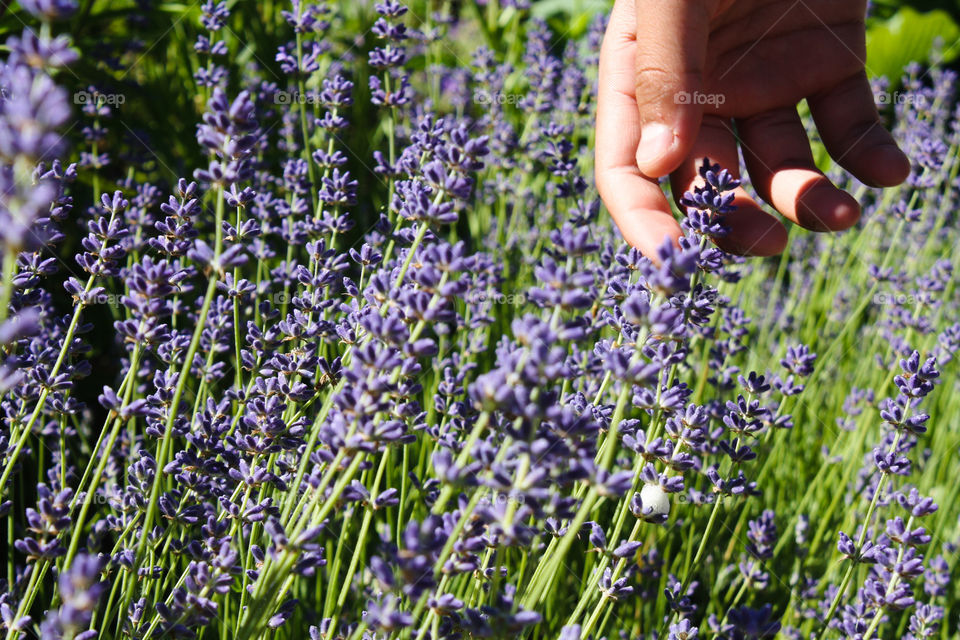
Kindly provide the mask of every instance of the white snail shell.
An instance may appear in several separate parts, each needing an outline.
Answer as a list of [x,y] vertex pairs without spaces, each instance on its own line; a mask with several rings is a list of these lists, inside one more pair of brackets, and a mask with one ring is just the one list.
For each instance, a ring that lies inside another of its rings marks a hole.
[[668,494],[657,484],[648,483],[644,485],[640,493],[641,500],[644,511],[654,515],[668,515],[670,510],[670,502]]

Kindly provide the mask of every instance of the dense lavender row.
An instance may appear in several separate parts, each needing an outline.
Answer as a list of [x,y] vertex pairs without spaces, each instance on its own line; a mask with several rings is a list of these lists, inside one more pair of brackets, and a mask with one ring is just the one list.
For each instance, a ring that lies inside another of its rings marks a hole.
[[[697,184],[681,198],[686,234],[679,247],[665,243],[654,262],[623,244],[604,217],[592,185],[589,148],[601,21],[567,40],[529,16],[526,6],[503,2],[504,14],[473,19],[388,0],[369,8],[345,2],[343,7],[295,1],[283,7],[277,78],[260,64],[231,67],[239,53],[228,3],[204,2],[195,35],[196,145],[205,161],[180,176],[118,147],[123,99],[105,89],[77,85],[70,66],[84,63],[65,34],[73,0],[21,0],[18,15],[30,23],[9,41],[0,75],[0,343],[3,349],[0,511],[8,560],[0,596],[0,627],[8,638],[947,638],[956,634],[958,129],[954,113],[956,76],[935,69],[911,71],[895,109],[895,131],[916,165],[906,186],[882,192],[833,176],[864,203],[864,219],[854,231],[831,237],[794,230],[788,251],[780,259],[744,261],[714,248],[710,238],[723,234],[737,176],[704,160]],[[466,61],[449,63],[452,40],[480,31],[489,43]],[[364,34],[344,32],[346,4],[365,21]]]

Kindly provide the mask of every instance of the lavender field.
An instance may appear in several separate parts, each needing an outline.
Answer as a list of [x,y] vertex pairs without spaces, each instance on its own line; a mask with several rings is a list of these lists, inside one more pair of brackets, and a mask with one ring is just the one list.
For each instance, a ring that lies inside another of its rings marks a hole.
[[960,546],[960,291],[958,75],[934,57],[874,83],[882,115],[913,165],[905,184],[884,191],[861,184],[833,163],[816,139],[813,151],[826,174],[861,203],[863,217],[849,232],[821,235],[794,226],[781,256],[745,259],[717,248],[735,211],[734,188],[753,189],[739,168],[704,158],[688,191],[674,194],[684,236],[646,257],[624,241],[600,202],[593,175],[597,64],[607,10],[562,16],[524,0],[377,2],[23,0],[0,6],[0,490],[0,630],[7,639],[553,639],[960,638],[957,583]]

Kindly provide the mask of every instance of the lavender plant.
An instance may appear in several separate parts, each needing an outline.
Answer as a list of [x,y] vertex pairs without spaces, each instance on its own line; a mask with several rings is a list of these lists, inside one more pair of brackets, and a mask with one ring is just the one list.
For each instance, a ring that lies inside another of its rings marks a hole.
[[169,77],[189,94],[175,124],[196,134],[152,139],[125,124],[156,62],[147,45],[113,55],[84,46],[83,20],[119,20],[137,34],[136,8],[119,18],[94,2],[20,1],[0,72],[0,351],[0,515],[7,561],[0,598],[0,628],[7,638],[564,638],[946,638],[956,634],[957,506],[956,267],[959,128],[953,72],[910,68],[890,116],[916,167],[906,186],[879,192],[831,169],[831,177],[863,203],[864,219],[853,232],[831,236],[794,232],[782,257],[747,261],[720,251],[712,241],[725,234],[741,172],[703,159],[696,181],[676,199],[685,236],[646,257],[625,244],[601,216],[589,158],[601,20],[563,42],[520,1],[463,16],[455,3],[228,3],[176,6]]

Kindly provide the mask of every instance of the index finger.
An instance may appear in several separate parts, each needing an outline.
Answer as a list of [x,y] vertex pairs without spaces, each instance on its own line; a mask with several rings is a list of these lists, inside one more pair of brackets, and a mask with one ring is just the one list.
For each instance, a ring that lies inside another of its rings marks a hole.
[[657,181],[643,176],[637,165],[636,156],[642,129],[635,94],[636,22],[634,0],[617,0],[601,47],[596,128],[595,162],[597,187],[600,195],[625,239],[648,257],[654,256],[666,237],[675,241],[683,234]]

